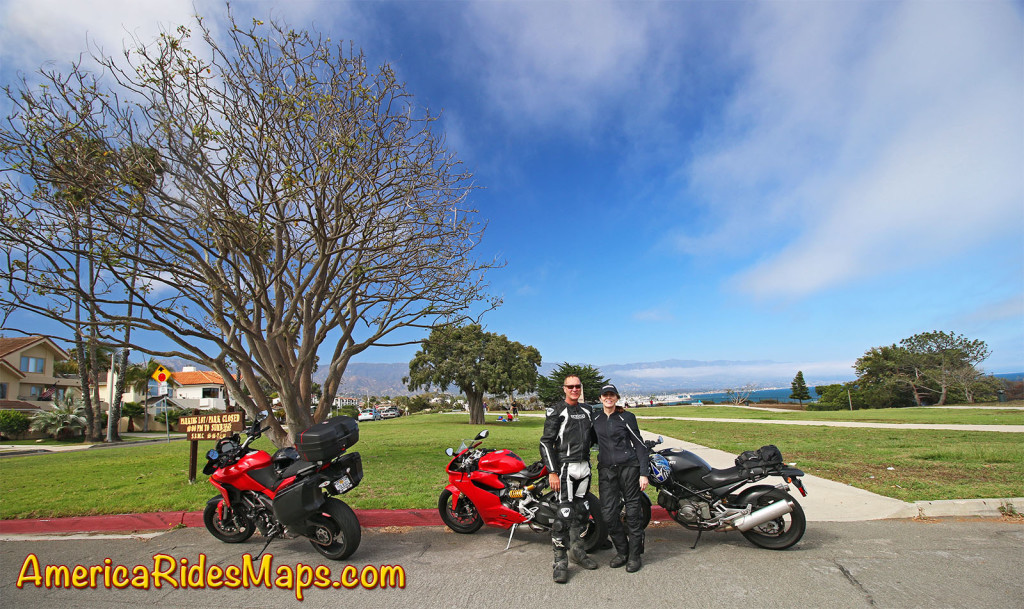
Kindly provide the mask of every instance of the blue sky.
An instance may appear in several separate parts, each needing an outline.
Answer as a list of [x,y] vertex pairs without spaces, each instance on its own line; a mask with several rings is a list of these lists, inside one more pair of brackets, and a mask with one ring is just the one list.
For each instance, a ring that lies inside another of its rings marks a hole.
[[[889,344],[922,331],[945,330],[987,341],[993,355],[982,367],[991,372],[1024,371],[1024,8],[1015,2],[358,2],[293,0],[287,3],[233,2],[239,20],[273,17],[361,46],[372,64],[390,63],[421,105],[439,113],[448,142],[475,177],[474,202],[489,225],[479,253],[507,261],[489,280],[505,305],[483,318],[488,329],[539,349],[546,363],[620,364],[664,360],[773,360],[816,379],[852,377],[851,364],[870,347]],[[31,71],[47,60],[62,66],[85,49],[87,35],[109,53],[118,52],[127,31],[148,39],[161,29],[188,22],[193,2],[9,0],[0,3],[0,73],[7,84],[15,71]],[[405,362],[416,349],[411,347],[367,351],[358,362]],[[195,4],[211,20],[222,17],[224,5],[203,0]]]

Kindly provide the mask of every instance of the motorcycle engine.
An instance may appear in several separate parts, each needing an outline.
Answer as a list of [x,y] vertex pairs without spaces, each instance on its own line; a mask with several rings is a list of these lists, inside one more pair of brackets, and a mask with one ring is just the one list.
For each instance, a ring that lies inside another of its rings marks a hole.
[[707,503],[699,503],[684,500],[680,502],[676,518],[678,521],[689,524],[695,524],[701,520],[706,520],[710,519],[710,509]]

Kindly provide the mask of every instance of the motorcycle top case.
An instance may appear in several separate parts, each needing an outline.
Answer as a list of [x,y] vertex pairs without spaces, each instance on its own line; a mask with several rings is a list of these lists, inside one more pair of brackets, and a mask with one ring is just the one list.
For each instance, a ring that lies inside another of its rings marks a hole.
[[358,424],[354,418],[346,416],[337,416],[321,423],[316,424],[301,433],[295,444],[296,449],[303,460],[311,462],[332,460],[357,442],[359,437]]

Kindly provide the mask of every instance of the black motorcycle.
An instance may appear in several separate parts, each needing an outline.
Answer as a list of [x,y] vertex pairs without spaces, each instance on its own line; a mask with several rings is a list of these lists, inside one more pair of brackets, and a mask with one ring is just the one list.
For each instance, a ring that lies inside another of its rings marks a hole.
[[[702,532],[739,530],[747,540],[760,547],[777,550],[789,548],[801,539],[806,529],[805,515],[799,503],[787,492],[791,483],[803,496],[807,494],[800,479],[804,472],[784,464],[780,451],[772,444],[755,451],[746,451],[737,457],[735,467],[714,470],[704,459],[689,451],[673,448],[654,451],[654,447],[663,441],[659,440],[645,442],[652,450],[650,456],[651,473],[649,483],[658,489],[658,504],[666,509],[672,518],[684,527],[698,532],[695,548]],[[775,485],[760,484],[748,486],[771,476],[781,477],[786,483]]]

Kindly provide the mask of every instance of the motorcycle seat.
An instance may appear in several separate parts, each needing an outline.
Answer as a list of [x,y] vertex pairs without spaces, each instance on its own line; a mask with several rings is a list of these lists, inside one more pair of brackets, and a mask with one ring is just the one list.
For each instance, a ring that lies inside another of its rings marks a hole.
[[710,472],[702,477],[703,481],[714,489],[723,486],[752,478],[752,474],[760,474],[757,470],[761,468],[747,469],[737,465],[733,467],[724,469],[714,469]]
[[529,479],[533,480],[532,479],[540,477],[545,467],[542,461],[537,461],[523,469],[521,473]]

